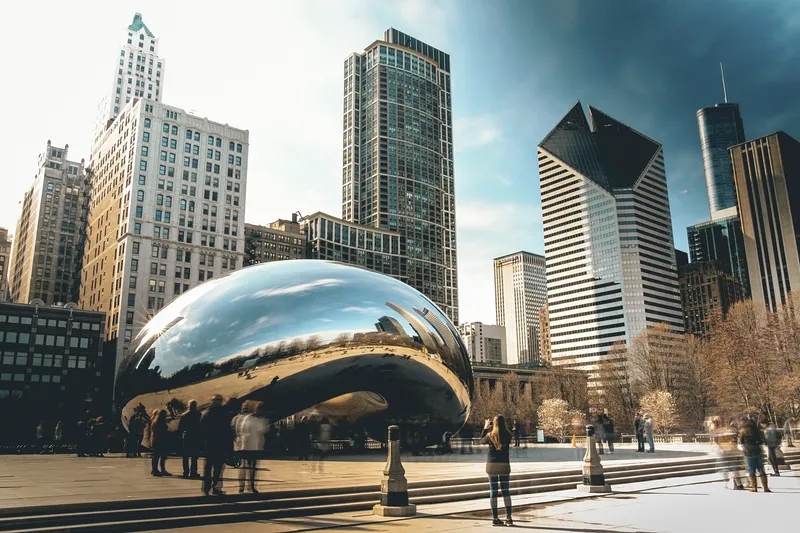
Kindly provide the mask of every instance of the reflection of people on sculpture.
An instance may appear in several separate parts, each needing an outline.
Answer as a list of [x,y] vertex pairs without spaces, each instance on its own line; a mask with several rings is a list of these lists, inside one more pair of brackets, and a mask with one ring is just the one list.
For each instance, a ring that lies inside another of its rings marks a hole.
[[511,500],[509,490],[510,462],[509,451],[512,440],[512,433],[508,430],[503,415],[494,416],[494,420],[486,419],[481,438],[481,444],[488,445],[486,469],[490,484],[490,502],[493,518],[493,525],[504,525],[498,516],[497,494],[499,489],[503,495],[506,518],[505,525],[513,526]]
[[202,492],[207,496],[212,490],[214,495],[223,495],[224,493],[219,487],[226,454],[232,450],[232,440],[230,426],[231,417],[227,409],[222,405],[223,399],[221,395],[215,394],[211,399],[210,405],[203,415],[200,422],[200,433],[205,443],[205,457]]

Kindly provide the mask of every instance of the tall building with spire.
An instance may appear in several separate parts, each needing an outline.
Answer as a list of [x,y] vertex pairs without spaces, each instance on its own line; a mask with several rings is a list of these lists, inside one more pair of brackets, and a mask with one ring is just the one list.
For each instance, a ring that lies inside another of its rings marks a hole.
[[353,54],[344,61],[342,218],[346,221],[398,233],[406,242],[408,283],[428,297],[457,324],[458,320],[458,297],[450,62],[449,55],[395,29],[385,31],[384,39],[370,44],[363,53]]
[[[592,371],[603,361],[624,366],[624,359],[613,359],[612,346],[616,343],[630,344],[634,337],[649,326],[664,322],[677,332],[683,332],[683,319],[672,233],[672,225],[663,152],[659,143],[591,106],[588,120],[579,101],[538,146],[547,279],[547,301],[550,324],[551,364]],[[602,387],[594,374],[589,384]]]
[[120,47],[114,69],[110,92],[104,96],[98,108],[98,115],[95,127],[94,142],[98,142],[103,132],[119,114],[122,109],[132,100],[139,97],[160,102],[162,99],[164,83],[165,60],[158,56],[158,39],[143,21],[141,13],[135,13],[132,23],[127,27],[125,44]]

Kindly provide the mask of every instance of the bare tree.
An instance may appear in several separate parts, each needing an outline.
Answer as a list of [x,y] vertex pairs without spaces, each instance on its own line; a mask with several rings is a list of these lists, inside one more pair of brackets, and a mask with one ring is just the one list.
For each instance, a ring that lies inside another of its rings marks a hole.
[[590,392],[590,403],[594,409],[606,409],[617,425],[628,431],[633,431],[633,422],[639,404],[636,383],[628,370],[627,361],[627,350],[624,342],[620,341],[613,345],[606,357],[598,363],[596,372],[591,376],[597,385]]

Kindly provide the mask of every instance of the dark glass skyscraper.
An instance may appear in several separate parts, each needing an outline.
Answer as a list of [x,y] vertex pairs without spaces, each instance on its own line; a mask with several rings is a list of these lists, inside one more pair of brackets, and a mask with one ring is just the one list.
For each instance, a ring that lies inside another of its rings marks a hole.
[[745,298],[750,296],[750,285],[741,224],[738,216],[733,216],[689,226],[687,230],[690,257],[692,263],[714,261],[718,262],[722,271],[734,277],[742,286]]
[[343,220],[398,233],[406,240],[408,283],[436,303],[454,322],[458,323],[458,302],[450,63],[449,55],[395,29],[385,31],[384,40],[369,45],[364,52],[351,55],[344,61],[344,86],[342,208]]
[[728,149],[745,141],[743,125],[738,104],[725,102],[715,106],[701,109],[697,112],[700,139],[705,171],[710,210],[713,218],[715,213],[736,206],[736,198],[731,161]]

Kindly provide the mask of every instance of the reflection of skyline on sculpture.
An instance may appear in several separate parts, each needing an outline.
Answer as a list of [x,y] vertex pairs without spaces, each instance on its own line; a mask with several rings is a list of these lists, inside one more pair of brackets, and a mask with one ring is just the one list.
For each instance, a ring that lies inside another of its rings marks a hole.
[[[135,351],[123,362],[118,382],[119,398],[123,405],[137,395],[158,406],[173,397],[192,396],[204,403],[212,390],[241,399],[248,397],[264,399],[273,418],[284,417],[344,394],[366,391],[380,395],[389,406],[385,414],[410,420],[428,419],[455,432],[466,417],[472,385],[471,368],[466,351],[451,323],[428,299],[402,282],[366,270],[320,261],[295,261],[254,266],[218,279],[197,298],[190,292],[174,301],[153,319],[134,342]],[[239,379],[236,374],[247,364],[247,379]],[[405,412],[399,412],[401,397],[406,405]],[[383,425],[375,436],[383,436]]]

